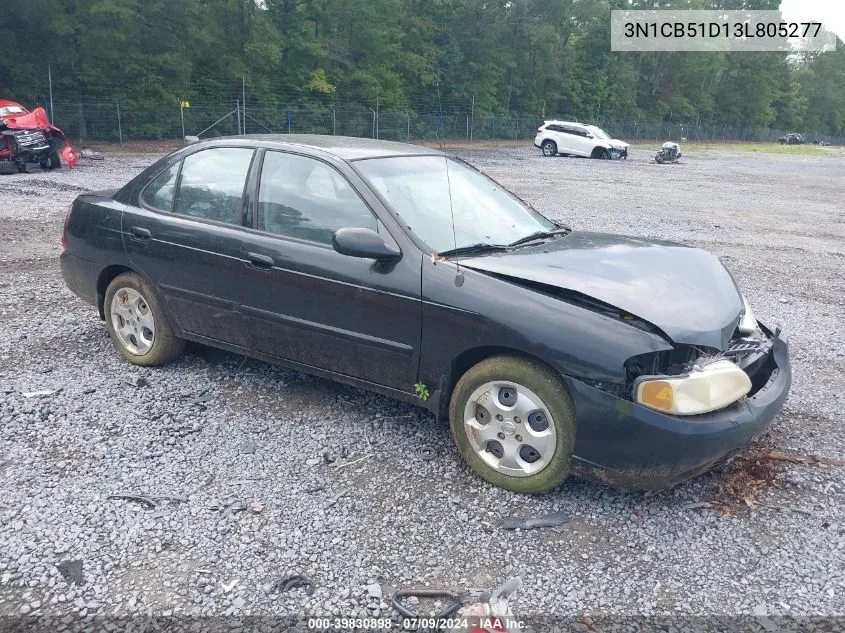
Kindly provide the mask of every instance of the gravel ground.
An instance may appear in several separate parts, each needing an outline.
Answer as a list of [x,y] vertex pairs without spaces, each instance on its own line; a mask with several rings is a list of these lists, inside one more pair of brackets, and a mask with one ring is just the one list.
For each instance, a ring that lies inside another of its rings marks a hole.
[[[0,614],[117,615],[149,614],[230,615],[256,614],[385,615],[392,591],[413,586],[483,588],[520,574],[526,584],[513,602],[521,615],[646,614],[845,615],[845,467],[777,463],[769,484],[749,484],[748,504],[725,498],[720,488],[731,465],[657,495],[618,492],[596,482],[571,479],[553,493],[538,497],[511,494],[485,484],[460,463],[446,426],[419,409],[312,377],[195,345],[176,364],[153,370],[132,367],[119,358],[95,312],[64,288],[57,263],[62,220],[73,197],[84,191],[121,185],[156,157],[136,153],[83,164],[75,170],[1,177],[0,194]],[[718,254],[737,278],[761,321],[783,324],[791,338],[795,377],[792,395],[764,442],[782,451],[845,459],[845,213],[845,153],[819,157],[714,151],[686,155],[681,165],[656,166],[644,150],[618,162],[542,157],[532,148],[460,152],[541,210],[578,228],[671,239],[701,246]],[[571,520],[558,528],[508,533],[497,527],[501,517],[545,514],[564,510]],[[315,590],[275,591],[275,581],[292,572],[308,575]],[[115,493],[141,495],[152,502],[109,497]],[[330,465],[322,459],[325,452],[345,457]],[[436,449],[433,461],[420,456],[427,446]],[[706,501],[727,501],[729,506],[700,507]]]

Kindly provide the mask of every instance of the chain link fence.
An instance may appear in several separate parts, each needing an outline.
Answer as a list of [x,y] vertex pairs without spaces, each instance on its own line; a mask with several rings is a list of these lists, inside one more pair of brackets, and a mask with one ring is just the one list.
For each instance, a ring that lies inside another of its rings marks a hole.
[[613,137],[634,142],[641,140],[736,141],[777,142],[780,136],[793,132],[803,133],[806,141],[838,145],[845,145],[845,136],[830,135],[807,130],[788,130],[750,126],[746,123],[658,120],[642,120],[633,116],[592,115],[574,112],[535,114],[521,112],[483,113],[471,107],[459,112],[453,106],[447,111],[426,112],[423,108],[402,110],[375,107],[301,106],[260,107],[237,100],[226,102],[148,104],[124,103],[118,101],[84,101],[56,99],[50,108],[49,100],[44,103],[54,122],[71,138],[83,141],[118,143],[130,140],[165,140],[182,139],[185,135],[205,137],[266,133],[331,134],[402,141],[426,140],[473,141],[526,141],[535,138],[537,127],[545,120],[555,119],[586,122],[599,126]]

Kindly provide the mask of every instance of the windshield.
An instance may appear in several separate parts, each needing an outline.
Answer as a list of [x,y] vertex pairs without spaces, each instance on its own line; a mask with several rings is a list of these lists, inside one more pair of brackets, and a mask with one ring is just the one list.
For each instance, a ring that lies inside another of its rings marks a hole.
[[26,114],[26,110],[19,106],[0,106],[0,116],[4,116],[16,114]]
[[[537,232],[555,230],[557,226],[506,191],[497,183],[461,161],[434,156],[415,156],[411,157],[395,157],[355,161],[355,166],[401,217],[410,230],[436,252],[480,244],[506,245]],[[454,233],[452,217],[454,213]]]
[[602,129],[595,126],[586,126],[593,134],[596,138],[605,139],[610,139],[611,137],[605,133]]

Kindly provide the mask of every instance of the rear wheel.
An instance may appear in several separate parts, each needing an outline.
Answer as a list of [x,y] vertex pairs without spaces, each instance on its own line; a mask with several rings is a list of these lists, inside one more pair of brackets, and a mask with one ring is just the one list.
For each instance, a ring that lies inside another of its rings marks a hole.
[[176,337],[166,317],[162,311],[157,297],[149,283],[135,273],[124,273],[115,278],[109,285],[105,293],[104,309],[107,327],[113,343],[122,356],[135,365],[152,366],[164,364],[177,358],[184,351],[185,341]]
[[49,169],[58,169],[62,166],[60,157],[58,152],[52,152],[49,157]]
[[551,140],[547,140],[542,143],[541,147],[543,155],[549,157],[557,155],[557,146],[555,142]]
[[490,483],[515,492],[539,493],[551,490],[569,476],[576,427],[574,407],[565,385],[558,374],[543,364],[513,356],[502,355],[481,361],[462,376],[455,388],[450,403],[450,425],[457,448],[472,469]]

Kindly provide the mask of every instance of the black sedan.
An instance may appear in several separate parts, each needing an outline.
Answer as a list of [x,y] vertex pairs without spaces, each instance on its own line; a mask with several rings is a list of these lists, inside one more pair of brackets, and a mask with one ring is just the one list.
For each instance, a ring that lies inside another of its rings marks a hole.
[[676,244],[615,235],[572,231],[544,217],[476,169],[444,153],[419,146],[339,137],[301,136],[256,136],[211,140],[188,146],[155,163],[121,189],[79,196],[64,224],[62,270],[68,287],[99,310],[117,350],[132,364],[151,366],[177,359],[187,339],[276,363],[418,404],[449,421],[458,449],[471,468],[490,482],[514,491],[537,492],[552,489],[573,472],[597,477],[620,487],[655,488],[674,484],[706,469],[765,429],[785,401],[792,380],[785,335],[758,322],[727,270],[708,252]]

